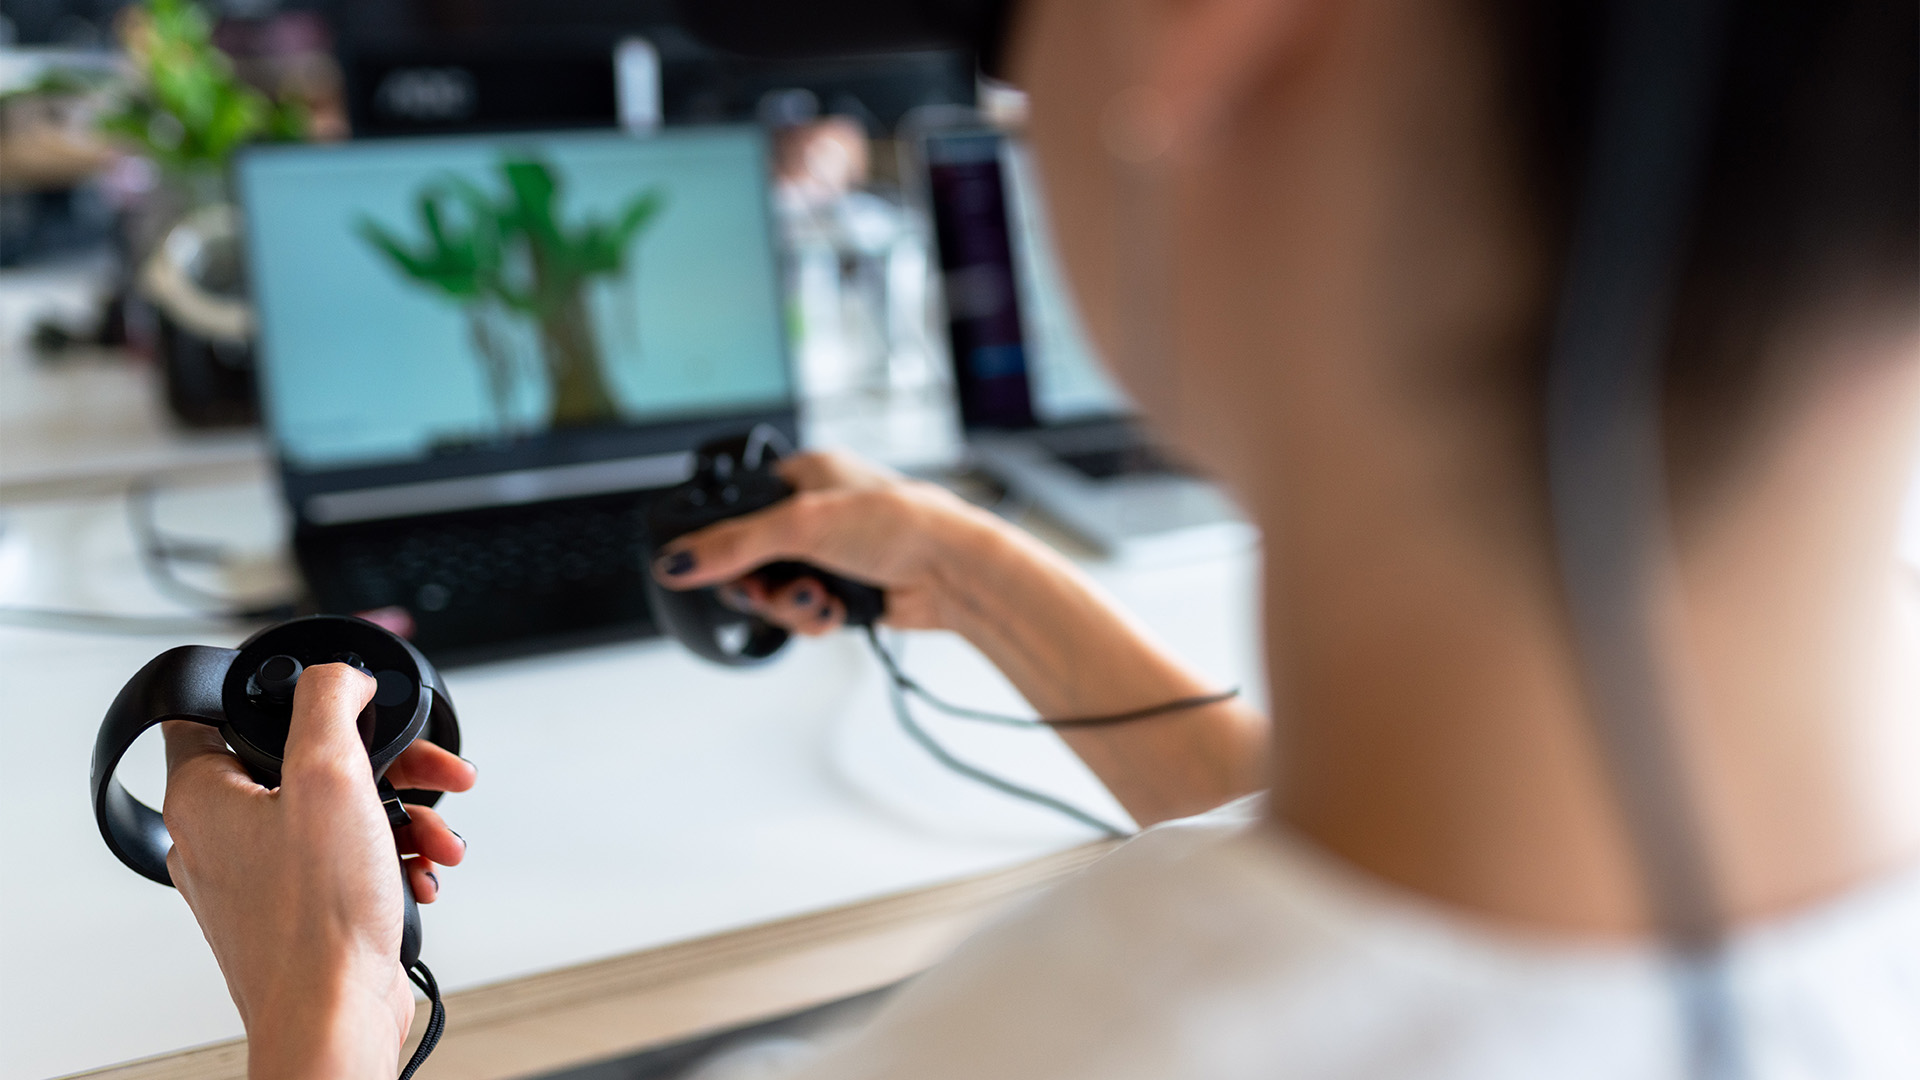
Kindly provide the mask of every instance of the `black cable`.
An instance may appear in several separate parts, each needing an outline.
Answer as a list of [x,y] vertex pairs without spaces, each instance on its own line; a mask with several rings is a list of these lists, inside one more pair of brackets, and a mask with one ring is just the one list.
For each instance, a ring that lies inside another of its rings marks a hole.
[[1019,785],[958,759],[919,725],[913,717],[907,700],[897,685],[889,682],[888,691],[897,720],[905,732],[940,764],[961,776],[1008,795],[1052,811],[1094,829],[1109,838],[1120,839],[1127,837],[1130,833],[1056,797]]
[[[1017,784],[957,758],[914,719],[901,681],[890,677],[887,682],[888,694],[896,719],[906,734],[940,764],[959,775],[1002,793],[1047,809],[1093,829],[1110,838],[1121,839],[1131,835],[1130,831],[1114,825],[1057,797]],[[880,643],[876,629],[869,625],[866,629],[869,642],[890,673],[897,671],[889,653]],[[1035,726],[1030,722],[1023,722],[1023,726]]]
[[192,584],[179,577],[172,567],[177,560],[222,565],[231,558],[224,546],[211,542],[166,537],[159,529],[154,506],[157,487],[151,478],[140,478],[130,486],[127,497],[128,521],[143,572],[156,590],[169,598],[188,606],[234,618],[271,620],[290,617],[298,612],[294,601],[239,605],[235,599]]
[[1237,687],[1215,693],[1190,696],[1120,713],[1055,719],[1021,717],[969,708],[948,702],[934,694],[903,671],[897,660],[869,626],[868,635],[877,657],[893,683],[901,690],[916,696],[937,710],[957,718],[1020,728],[1065,728],[1115,725],[1214,705],[1236,698],[1242,693]]
[[415,1073],[436,1047],[444,1031],[446,1019],[446,1013],[439,988],[432,974],[423,962],[416,960],[412,967],[407,969],[408,978],[427,996],[431,1006],[430,1016],[421,1039],[409,1061],[399,1075],[398,1080],[411,1080]]
[[219,542],[167,536],[158,527],[154,507],[156,487],[151,477],[136,480],[127,491],[127,517],[142,571],[158,593],[196,610],[190,613],[129,614],[21,605],[0,605],[0,625],[69,632],[144,635],[196,633],[211,629],[229,629],[235,625],[277,621],[298,615],[298,603],[291,601],[248,605],[183,580],[174,572],[173,563],[185,562],[219,566],[231,561],[231,552]]

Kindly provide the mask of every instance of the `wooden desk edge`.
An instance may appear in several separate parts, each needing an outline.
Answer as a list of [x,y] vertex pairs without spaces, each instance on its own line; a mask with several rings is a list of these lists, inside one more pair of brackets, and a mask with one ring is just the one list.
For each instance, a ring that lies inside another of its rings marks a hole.
[[[628,1054],[772,1018],[888,985],[922,971],[1006,902],[1081,869],[1111,848],[1112,842],[1096,842],[1000,871],[464,991],[447,996],[448,1026],[440,1046],[419,1075],[422,1080],[508,1080]],[[246,1041],[234,1039],[82,1073],[87,1080],[245,1080]],[[419,1008],[408,1047],[418,1038],[428,1016]]]

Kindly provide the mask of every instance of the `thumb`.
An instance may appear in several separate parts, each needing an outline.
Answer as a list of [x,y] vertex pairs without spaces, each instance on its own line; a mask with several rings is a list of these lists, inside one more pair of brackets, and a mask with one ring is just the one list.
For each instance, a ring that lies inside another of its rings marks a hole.
[[341,769],[354,769],[372,779],[366,749],[358,730],[358,717],[371,701],[378,686],[374,679],[345,664],[337,663],[309,667],[302,673],[295,688],[291,723],[284,753],[283,776],[314,773],[340,775]]

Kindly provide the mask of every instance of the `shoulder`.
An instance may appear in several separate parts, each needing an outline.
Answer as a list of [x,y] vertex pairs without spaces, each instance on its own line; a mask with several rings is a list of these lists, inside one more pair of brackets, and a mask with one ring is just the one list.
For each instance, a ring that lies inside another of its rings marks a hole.
[[[1249,799],[1202,816],[1156,826],[1057,886],[1011,909],[898,994],[862,1036],[806,1076],[832,1080],[1026,1078],[1058,1080],[1337,1074],[1360,1063],[1351,1052],[1394,1037],[1377,1023],[1379,1001],[1445,1001],[1435,990],[1450,974],[1433,957],[1380,948],[1381,912],[1307,852],[1268,832],[1261,803]],[[1283,1062],[1317,1062],[1313,1069],[1273,1071]]]
[[[1011,909],[893,997],[862,1035],[803,1075],[809,1080],[1166,1080],[1227,1080],[1343,1076],[1430,1080],[1551,1075],[1561,1080],[1678,1079],[1683,1058],[1667,967],[1651,949],[1533,937],[1477,923],[1379,883],[1267,824],[1261,803],[1251,800],[1147,831],[1061,884]],[[1812,1065],[1806,1075],[1920,1075],[1913,1072],[1835,1071],[1824,1034],[1844,1031],[1844,1057],[1920,1063],[1920,1037],[1909,1022],[1890,1023],[1889,1007],[1920,1008],[1920,874],[1912,882],[1751,937],[1740,946],[1742,993],[1760,1011],[1789,1006],[1792,1014],[1766,1026],[1771,1059]],[[1822,969],[1817,988],[1784,974],[1816,960]],[[1861,955],[1869,939],[1881,943],[1879,956]]]

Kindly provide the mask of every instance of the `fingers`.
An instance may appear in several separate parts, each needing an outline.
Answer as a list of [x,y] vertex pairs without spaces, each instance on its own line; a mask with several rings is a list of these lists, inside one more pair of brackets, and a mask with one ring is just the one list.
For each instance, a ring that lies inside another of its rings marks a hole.
[[845,621],[845,604],[832,594],[815,578],[803,577],[776,588],[770,588],[759,579],[751,576],[721,587],[721,596],[724,602],[739,610],[760,616],[789,631],[811,636],[823,635],[839,628]]
[[464,859],[467,847],[466,841],[446,825],[444,819],[431,808],[410,805],[407,809],[412,823],[395,831],[395,841],[402,854],[420,856],[444,866],[459,865]]
[[416,901],[423,904],[435,902],[441,890],[440,868],[457,865],[464,860],[467,846],[465,840],[447,826],[443,818],[431,808],[413,806],[408,808],[411,823],[396,832],[395,839],[403,858],[402,863],[408,886],[413,891]]
[[396,788],[454,792],[463,792],[472,788],[477,778],[477,769],[472,763],[435,744],[422,740],[415,742],[404,751],[387,770],[386,777]]
[[234,771],[244,772],[217,729],[210,725],[189,721],[168,721],[161,725],[165,745],[168,782],[184,769],[191,767],[215,767],[223,770],[230,766]]
[[823,527],[843,507],[845,495],[883,488],[899,482],[899,475],[841,452],[804,452],[782,459],[775,468],[800,494],[761,511],[725,521],[677,539],[662,552],[654,568],[657,579],[675,590],[711,586],[745,576],[752,569],[780,559],[819,561],[830,554],[819,550]]
[[432,860],[422,857],[411,857],[403,860],[402,865],[407,884],[418,904],[432,904],[438,897],[441,887],[439,868]]
[[[171,721],[161,724],[167,759],[167,783],[162,807],[165,823],[177,842],[174,851],[180,853],[179,843],[192,833],[192,823],[217,820],[232,811],[233,796],[263,793],[226,745],[216,728],[190,721]],[[170,854],[168,865],[177,882],[185,873],[175,868],[175,857]]]
[[377,685],[374,679],[344,664],[334,663],[309,667],[301,674],[295,689],[291,722],[285,748],[282,778],[364,775],[370,788],[373,780],[358,727],[358,716],[373,698]]
[[804,558],[816,513],[812,497],[792,497],[764,510],[715,524],[674,540],[655,561],[654,572],[657,579],[671,589],[685,589],[709,586],[740,578],[761,565],[787,558]]
[[844,624],[846,616],[845,604],[838,598],[828,594],[817,607],[796,610],[794,623],[786,624],[790,630],[808,636],[821,636],[837,630]]

